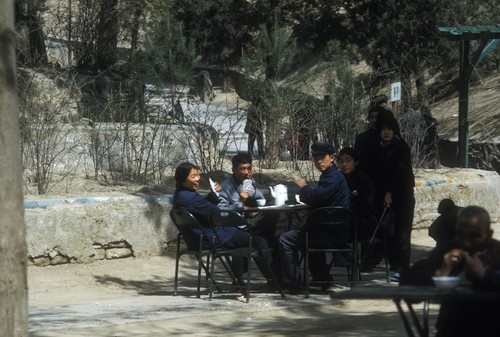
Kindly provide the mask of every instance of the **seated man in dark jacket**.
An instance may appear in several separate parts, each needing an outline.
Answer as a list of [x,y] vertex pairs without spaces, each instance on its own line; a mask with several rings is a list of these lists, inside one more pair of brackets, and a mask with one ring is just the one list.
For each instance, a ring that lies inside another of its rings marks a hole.
[[[299,197],[301,201],[311,206],[311,210],[322,207],[329,206],[336,206],[349,207],[350,203],[350,191],[344,177],[334,164],[335,158],[335,148],[329,144],[316,142],[311,147],[314,163],[316,167],[321,173],[317,187],[313,187],[307,184],[304,179],[300,179],[294,182],[300,187]],[[302,229],[295,229],[284,233],[279,238],[281,253],[281,258],[284,287],[288,287],[291,292],[300,292],[302,289],[302,282],[299,271],[299,266],[298,251],[304,249],[305,245],[305,231]],[[313,280],[321,282],[331,280],[329,273],[329,267],[326,263],[326,259],[323,253],[311,254],[310,269]],[[328,245],[338,242],[339,237],[335,237],[325,229],[318,226],[314,232],[310,232],[310,247],[317,247]],[[341,237],[347,237],[349,233],[342,233]],[[324,288],[329,288],[325,284]]]

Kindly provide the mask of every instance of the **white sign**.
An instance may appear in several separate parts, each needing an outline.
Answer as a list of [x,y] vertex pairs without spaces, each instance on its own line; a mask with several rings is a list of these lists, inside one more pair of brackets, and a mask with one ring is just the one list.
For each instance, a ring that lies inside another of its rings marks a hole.
[[391,101],[393,102],[402,100],[401,99],[401,82],[396,82],[391,84]]

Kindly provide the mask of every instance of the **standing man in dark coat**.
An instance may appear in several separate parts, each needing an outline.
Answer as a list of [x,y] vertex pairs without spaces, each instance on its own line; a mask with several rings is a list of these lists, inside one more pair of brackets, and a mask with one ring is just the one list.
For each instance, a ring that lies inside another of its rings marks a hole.
[[248,134],[248,153],[254,158],[254,145],[257,141],[257,148],[260,159],[264,158],[264,115],[263,111],[264,105],[261,98],[254,98],[250,106],[247,111],[247,118],[244,130],[244,132]]
[[374,176],[373,170],[374,164],[377,160],[376,155],[380,147],[380,134],[376,128],[376,123],[378,116],[382,117],[387,116],[393,116],[391,111],[384,107],[380,106],[375,106],[369,109],[367,119],[369,124],[369,128],[356,136],[354,147],[358,155],[358,163],[357,168],[364,172],[366,174],[373,180]]

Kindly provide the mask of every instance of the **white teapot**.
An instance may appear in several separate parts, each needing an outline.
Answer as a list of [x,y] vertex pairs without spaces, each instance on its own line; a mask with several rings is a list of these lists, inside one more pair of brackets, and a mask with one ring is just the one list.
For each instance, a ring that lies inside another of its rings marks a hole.
[[282,184],[277,184],[279,185],[273,186],[275,187],[269,186],[271,194],[274,199],[274,204],[278,206],[280,206],[285,205],[288,200],[288,191],[286,186]]

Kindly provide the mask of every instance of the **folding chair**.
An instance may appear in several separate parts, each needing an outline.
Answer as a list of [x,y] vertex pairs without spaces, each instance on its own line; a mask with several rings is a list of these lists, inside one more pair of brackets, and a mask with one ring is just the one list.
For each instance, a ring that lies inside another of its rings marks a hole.
[[[273,283],[279,291],[282,298],[286,298],[275,275],[270,266],[269,262],[265,255],[271,256],[272,250],[271,248],[263,249],[257,245],[253,245],[255,238],[251,227],[241,214],[235,211],[229,210],[216,210],[211,214],[209,218],[212,229],[217,226],[246,228],[246,231],[250,234],[248,246],[236,248],[225,248],[215,230],[217,240],[219,240],[218,247],[215,252],[216,256],[220,258],[223,257],[230,258],[239,257],[247,259],[247,277],[246,284],[242,286],[244,289],[243,293],[246,299],[246,303],[248,303],[250,298],[251,270],[250,264],[252,260],[259,258],[263,259],[269,268]],[[239,284],[242,283],[235,276],[234,280]]]
[[[313,210],[308,216],[305,228],[304,274],[305,290],[305,297],[308,298],[310,289],[309,271],[310,253],[319,252],[328,253],[332,253],[332,259],[329,265],[329,270],[332,267],[335,254],[349,254],[351,262],[346,266],[348,284],[353,288],[359,280],[359,268],[358,247],[356,231],[356,218],[353,212],[349,208],[333,207],[324,207]],[[338,234],[340,242],[346,241],[342,244],[334,245],[330,247],[316,248],[310,246],[310,242],[311,230],[318,226],[322,231],[326,228],[334,235]],[[325,281],[324,283],[329,283],[332,281]]]
[[[198,261],[197,288],[196,298],[200,298],[201,276],[201,270],[205,270],[206,279],[208,282],[208,290],[210,299],[212,294],[212,285],[214,285],[219,293],[221,290],[216,284],[208,268],[214,263],[210,263],[214,253],[213,243],[207,236],[203,235],[202,226],[194,216],[189,211],[182,209],[171,209],[170,216],[173,222],[179,231],[177,239],[176,259],[174,285],[174,295],[177,295],[178,285],[178,280],[179,264],[181,256],[186,255],[194,255]],[[202,234],[198,235],[192,229],[199,229]],[[183,240],[187,248],[182,250],[181,245]],[[226,269],[230,268],[222,261]],[[202,261],[206,256],[206,264]]]
[[382,244],[383,248],[384,270],[385,268],[386,278],[387,282],[390,282],[388,257],[387,250],[386,237],[391,229],[384,227],[384,220],[386,216],[388,209],[387,207],[384,207],[382,213],[379,218],[376,226],[371,237],[368,242],[368,244],[360,262],[361,266],[363,266],[374,244],[378,242]]

